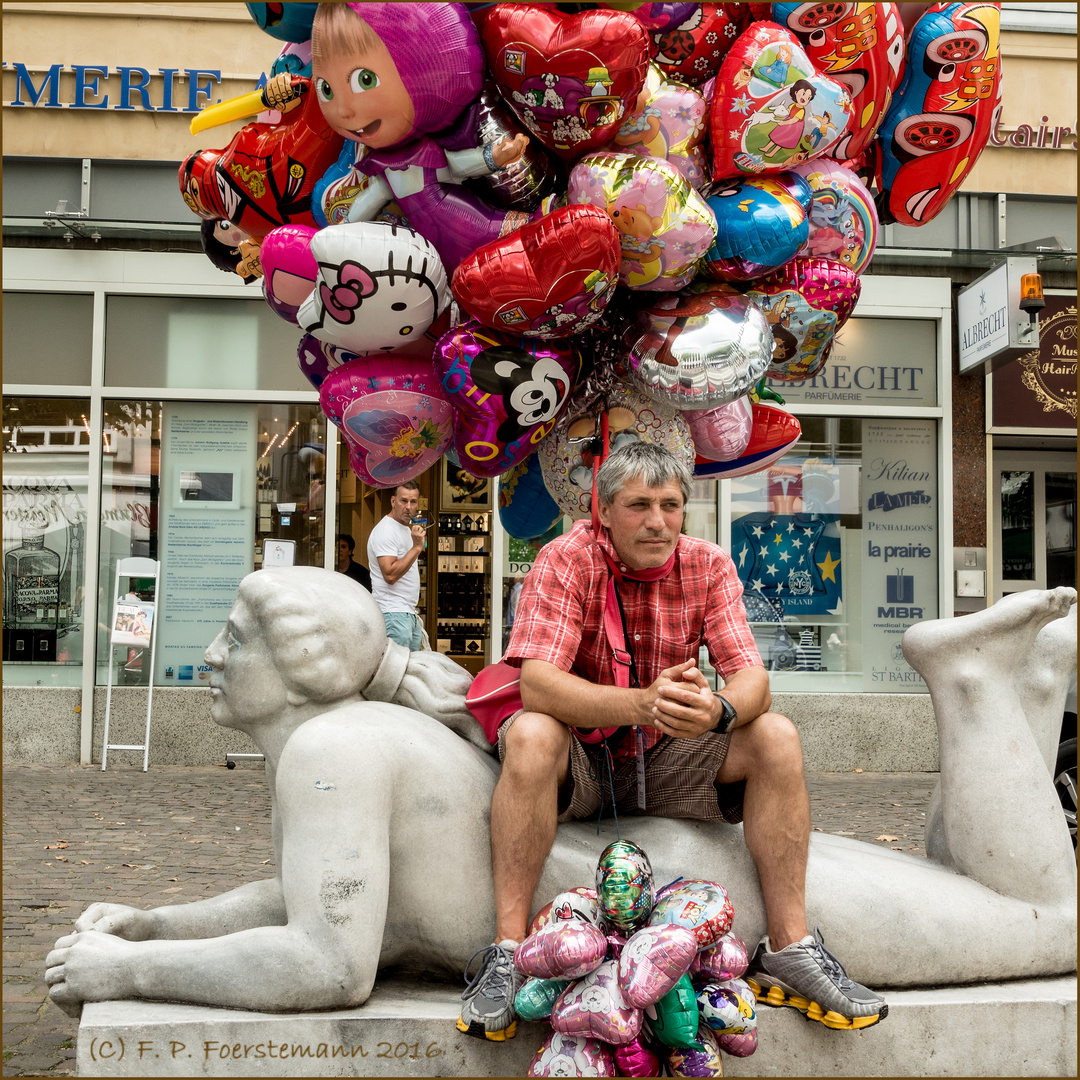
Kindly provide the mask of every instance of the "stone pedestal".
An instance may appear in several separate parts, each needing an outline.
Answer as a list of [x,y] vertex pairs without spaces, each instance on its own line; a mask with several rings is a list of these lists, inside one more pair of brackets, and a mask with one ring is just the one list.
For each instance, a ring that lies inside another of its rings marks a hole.
[[[129,1076],[316,1077],[327,1076],[522,1076],[548,1028],[542,1024],[520,1024],[517,1038],[504,1044],[486,1043],[460,1034],[454,1024],[459,1009],[456,989],[390,979],[379,984],[363,1008],[297,1015],[129,1001],[85,1005],[78,1037],[78,1076]],[[1077,982],[1069,977],[947,989],[889,992],[889,1016],[880,1024],[860,1032],[832,1032],[788,1009],[759,1009],[759,1051],[747,1060],[724,1056],[727,1076],[1075,1076],[1077,1072]]]

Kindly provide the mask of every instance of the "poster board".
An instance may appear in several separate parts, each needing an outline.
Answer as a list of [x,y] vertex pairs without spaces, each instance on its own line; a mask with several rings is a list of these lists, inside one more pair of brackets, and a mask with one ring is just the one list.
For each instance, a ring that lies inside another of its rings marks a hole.
[[123,645],[141,648],[149,648],[151,643],[151,634],[154,616],[155,603],[137,601],[121,598],[116,601],[111,626],[111,645]]

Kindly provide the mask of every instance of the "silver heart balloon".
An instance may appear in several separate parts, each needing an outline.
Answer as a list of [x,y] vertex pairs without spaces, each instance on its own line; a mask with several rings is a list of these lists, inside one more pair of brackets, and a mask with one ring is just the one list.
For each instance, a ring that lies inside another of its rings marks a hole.
[[[555,190],[558,180],[558,168],[544,148],[535,138],[530,138],[528,146],[517,161],[496,172],[467,180],[465,186],[494,206],[502,208],[516,208],[530,211],[538,207],[543,198]],[[523,129],[502,102],[498,90],[490,83],[485,86],[478,101],[477,122],[477,143],[481,146],[523,133]]]
[[710,409],[737,400],[760,381],[772,360],[774,340],[762,308],[729,286],[718,283],[697,284],[661,300],[642,311],[622,335],[632,378],[652,400],[680,409]]

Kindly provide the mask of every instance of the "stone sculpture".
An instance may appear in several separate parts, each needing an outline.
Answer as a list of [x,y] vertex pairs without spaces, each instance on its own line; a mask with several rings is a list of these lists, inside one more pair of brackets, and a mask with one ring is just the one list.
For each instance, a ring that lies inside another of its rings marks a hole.
[[[207,650],[215,722],[249,733],[267,758],[277,875],[210,899],[146,911],[109,903],[92,904],[46,959],[52,1000],[74,1014],[84,1001],[135,998],[195,1002],[268,1011],[317,1010],[361,1005],[382,967],[460,973],[479,940],[489,938],[494,921],[487,813],[498,767],[463,704],[464,682],[434,653],[397,654],[370,595],[332,572],[310,568],[273,568],[245,577],[227,626]],[[1059,805],[1025,712],[1072,677],[1062,642],[1075,641],[1074,589],[1011,595],[981,614],[917,625],[904,638],[905,655],[930,685],[941,733],[942,829],[955,868],[824,833],[812,837],[807,880],[807,911],[857,979],[877,988],[943,985],[1069,973],[1076,965],[1076,865]],[[724,883],[738,914],[736,933],[752,942],[764,931],[764,913],[756,873],[737,825],[636,818],[622,821],[622,832],[648,850],[659,882],[688,874]],[[615,836],[611,823],[562,825],[536,895],[537,906],[572,884],[592,882],[598,853]],[[1056,650],[1041,656],[1042,627],[1053,626]]]

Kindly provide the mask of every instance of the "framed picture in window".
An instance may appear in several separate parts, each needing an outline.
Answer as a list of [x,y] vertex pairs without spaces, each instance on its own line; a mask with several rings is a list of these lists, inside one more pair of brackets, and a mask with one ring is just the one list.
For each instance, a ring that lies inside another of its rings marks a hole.
[[443,511],[468,510],[490,510],[492,505],[491,480],[474,476],[464,469],[454,464],[448,459],[444,457],[440,506]]

